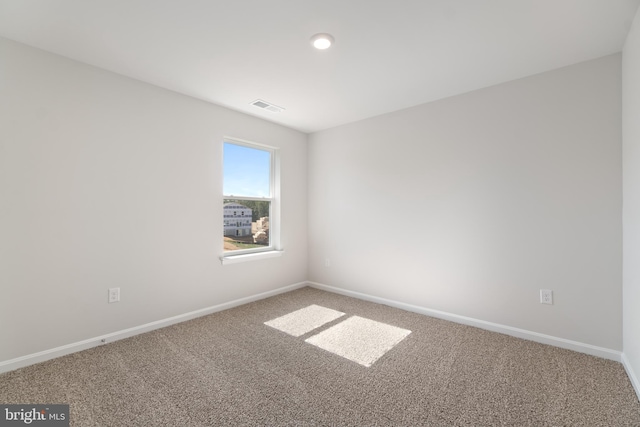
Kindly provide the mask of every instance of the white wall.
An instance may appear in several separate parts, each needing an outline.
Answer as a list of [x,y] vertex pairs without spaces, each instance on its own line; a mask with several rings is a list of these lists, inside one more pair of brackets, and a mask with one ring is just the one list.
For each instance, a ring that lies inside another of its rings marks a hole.
[[[621,68],[619,54],[310,135],[309,154],[304,134],[0,38],[0,344],[0,362],[262,292],[308,279],[333,286],[608,348],[622,350],[621,203]],[[283,257],[222,267],[220,261],[222,226],[221,140],[223,135],[280,146],[282,154]],[[640,197],[636,197],[640,156],[638,123],[638,22],[625,48],[625,260],[640,250]],[[639,267],[625,262],[625,353],[637,372],[640,368],[639,318],[630,308],[640,305]],[[538,303],[539,288],[554,289],[555,306]],[[106,304],[107,287],[122,288],[122,302]],[[307,276],[307,193],[309,198],[309,271]]]
[[628,36],[623,52],[622,70],[623,76],[623,224],[624,239],[623,252],[623,327],[625,364],[640,397],[640,232],[640,11],[638,11],[632,28]]
[[[621,204],[621,58],[618,54],[351,124],[309,136],[309,277],[312,281],[348,290],[540,333],[618,351],[622,349]],[[539,304],[540,288],[554,290],[554,306]]]
[[[307,279],[306,196],[306,135],[286,128],[18,44],[0,38],[0,362],[285,286]],[[282,243],[286,252],[282,257],[247,263],[222,266],[220,262],[223,229],[221,160],[223,135],[281,147],[282,169]],[[122,302],[107,305],[107,288],[120,286]]]

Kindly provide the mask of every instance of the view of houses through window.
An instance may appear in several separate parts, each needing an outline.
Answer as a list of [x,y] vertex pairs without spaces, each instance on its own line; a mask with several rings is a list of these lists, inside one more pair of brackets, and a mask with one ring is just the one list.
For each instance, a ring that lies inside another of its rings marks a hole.
[[270,201],[257,201],[230,199],[224,199],[224,250],[228,251],[244,249],[261,248],[269,245],[269,231]]
[[251,252],[272,247],[270,220],[272,215],[273,191],[273,152],[268,149],[246,143],[239,143],[224,141],[224,194],[223,207],[224,233],[223,240],[224,252],[235,251],[247,251]]

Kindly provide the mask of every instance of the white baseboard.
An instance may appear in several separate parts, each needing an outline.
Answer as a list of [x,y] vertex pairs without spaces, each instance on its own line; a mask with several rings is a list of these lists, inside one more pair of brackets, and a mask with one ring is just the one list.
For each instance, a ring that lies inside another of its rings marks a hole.
[[516,337],[575,351],[619,362],[622,362],[622,352],[592,345],[556,337],[522,329],[512,327],[495,323],[413,305],[344,289],[309,281],[308,283],[311,287],[364,300],[382,304],[412,312],[442,319]]
[[640,382],[624,354],[618,351],[613,350],[530,331],[413,305],[318,283],[309,281],[298,283],[273,290],[198,310],[100,336],[31,354],[0,362],[0,373],[9,371],[115,341],[220,311],[235,307],[307,286],[368,301],[382,304],[425,315],[455,322],[541,343],[572,350],[616,361],[622,362],[636,392],[640,399]]
[[220,311],[228,309],[273,296],[307,286],[307,282],[302,282],[287,286],[273,290],[224,303],[198,310],[141,325],[58,347],[0,362],[0,373],[6,372],[66,355],[122,339],[196,318]]
[[627,357],[623,351],[622,356],[622,363],[639,400],[640,400],[640,382]]

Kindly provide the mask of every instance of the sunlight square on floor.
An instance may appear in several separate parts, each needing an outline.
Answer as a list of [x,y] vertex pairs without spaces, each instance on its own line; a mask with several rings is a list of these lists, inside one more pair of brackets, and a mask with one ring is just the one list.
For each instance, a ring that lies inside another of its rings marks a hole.
[[355,362],[368,368],[412,332],[411,331],[383,323],[357,316],[352,316],[344,321],[305,340],[306,342]]
[[288,314],[266,322],[264,324],[296,337],[303,335],[319,327],[344,315],[344,313],[331,309],[313,304],[307,307],[295,311]]

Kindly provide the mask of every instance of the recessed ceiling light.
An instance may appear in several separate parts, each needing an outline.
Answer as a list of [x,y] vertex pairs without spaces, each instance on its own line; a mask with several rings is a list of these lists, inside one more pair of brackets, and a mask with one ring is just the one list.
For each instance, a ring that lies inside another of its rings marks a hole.
[[329,48],[333,44],[334,40],[333,36],[329,34],[325,33],[319,33],[311,37],[311,42],[314,47],[318,49],[323,50]]

